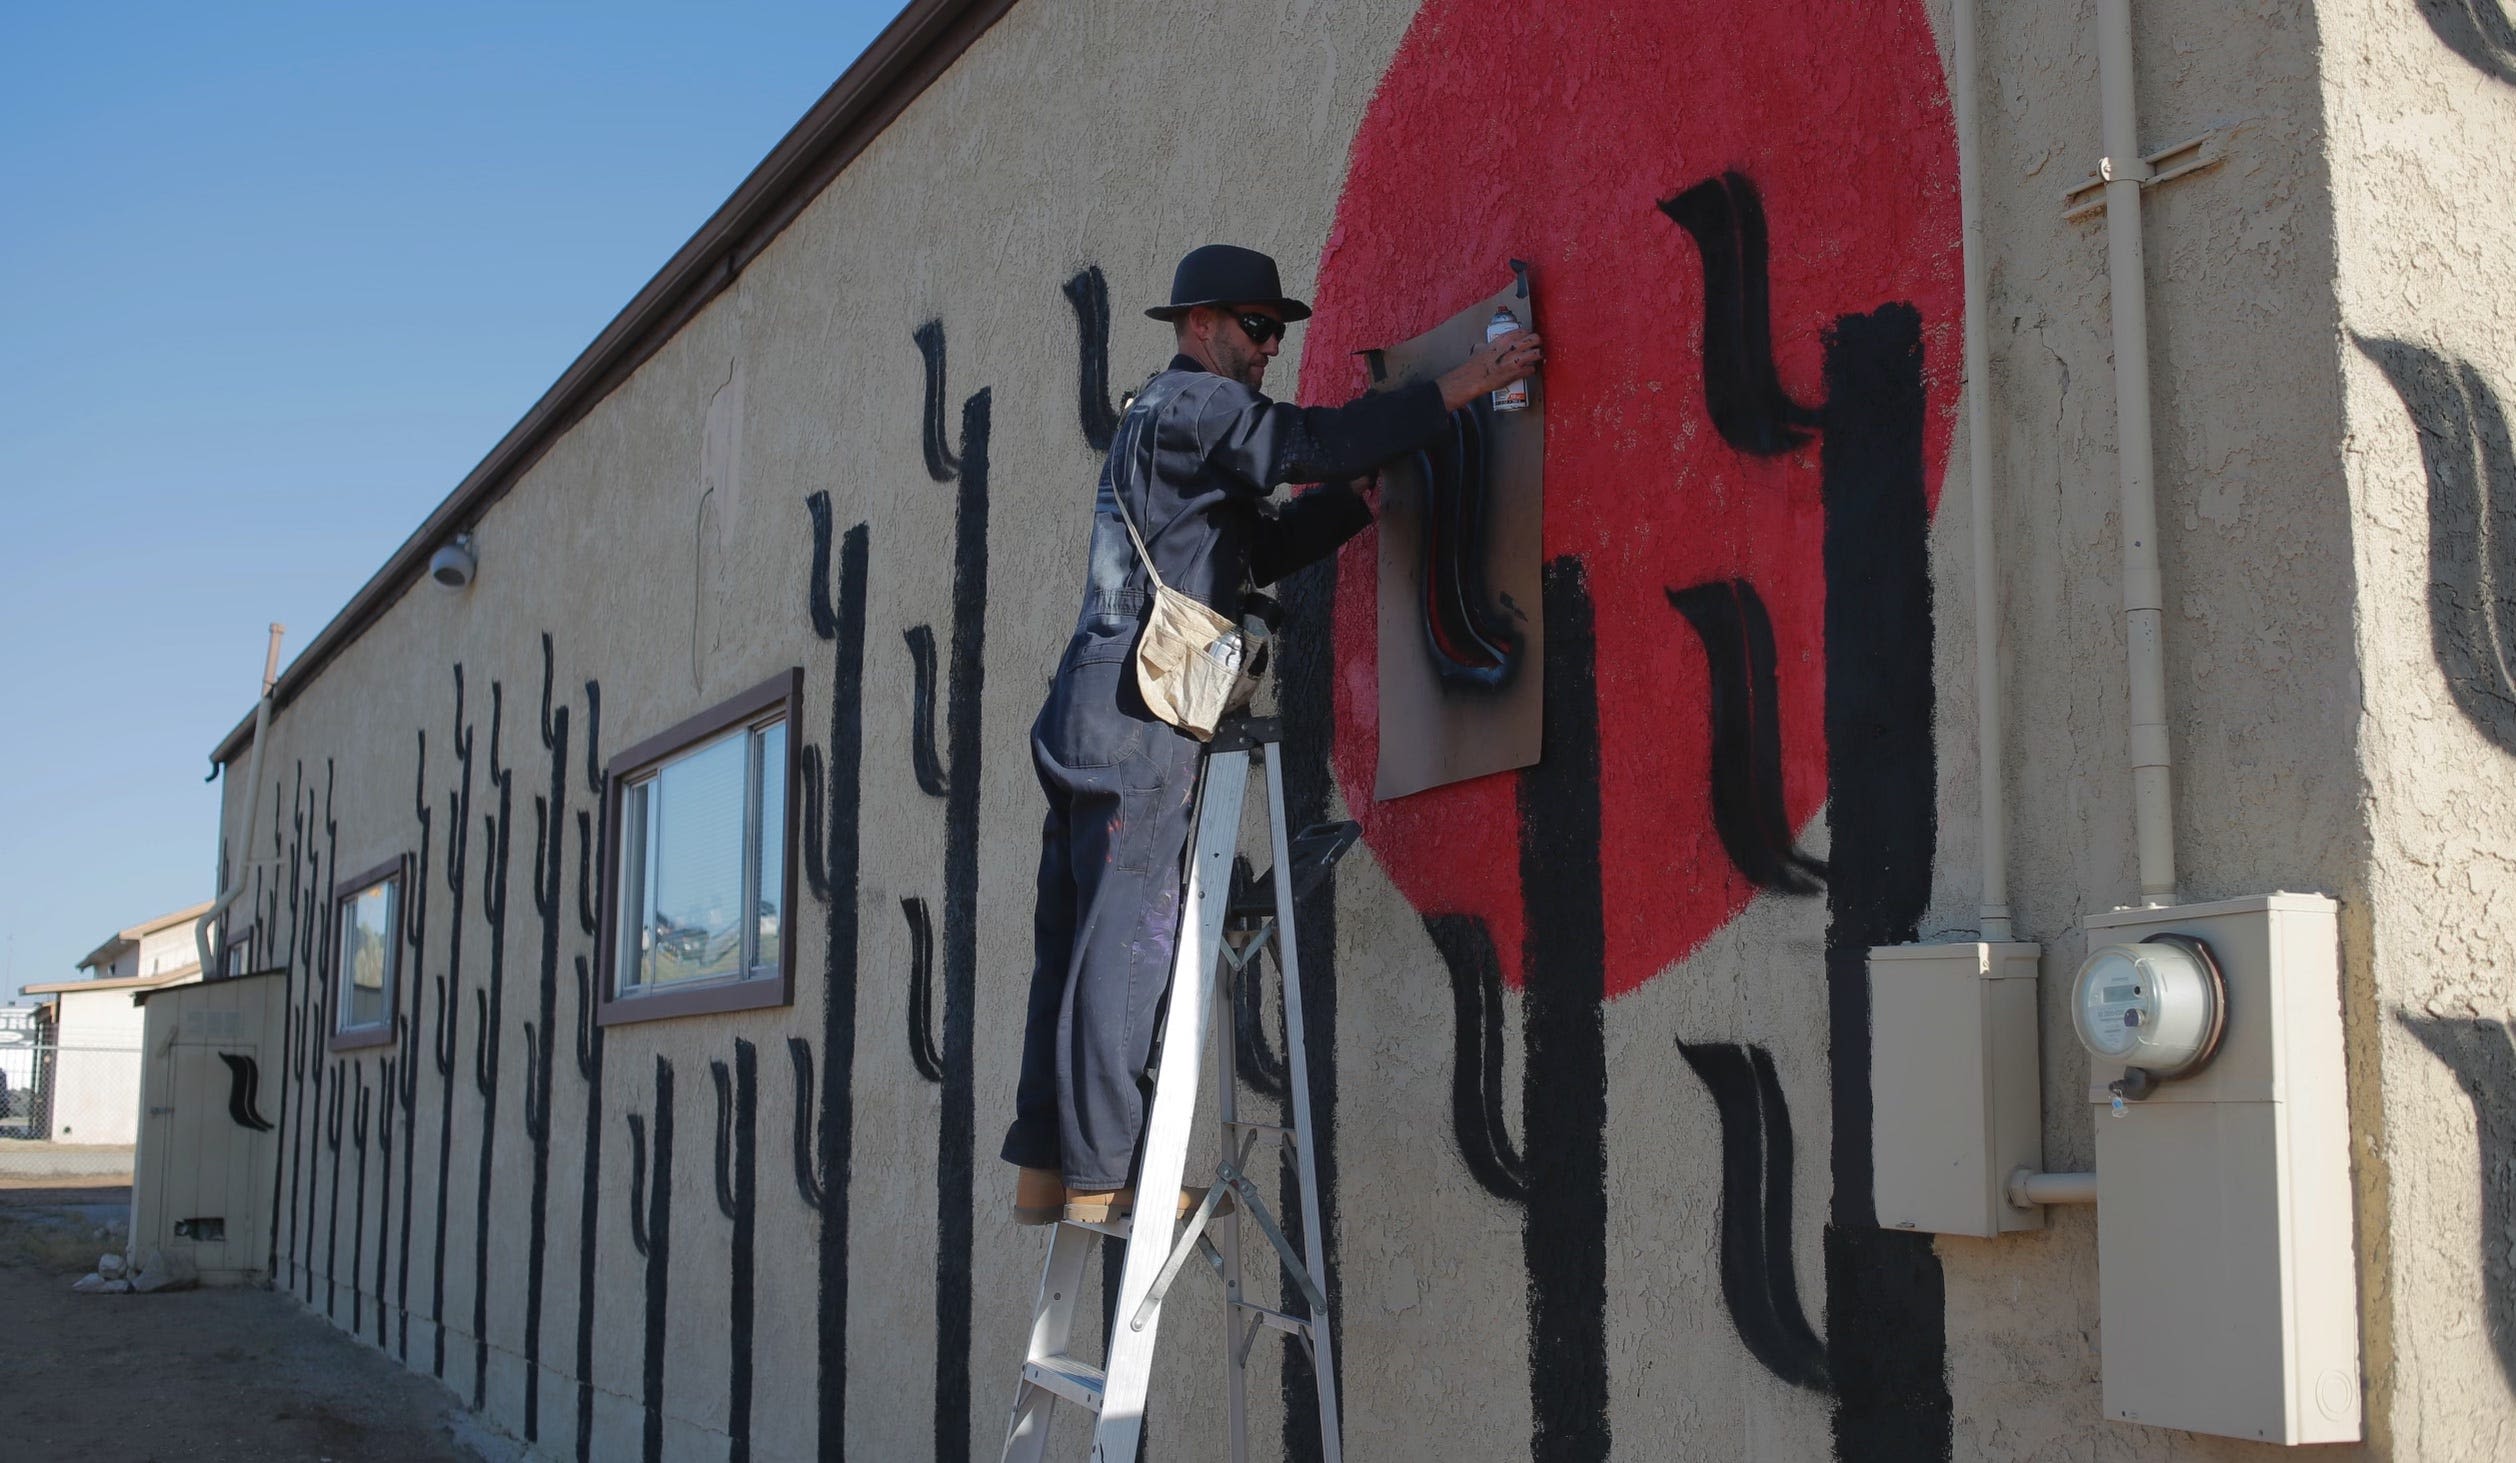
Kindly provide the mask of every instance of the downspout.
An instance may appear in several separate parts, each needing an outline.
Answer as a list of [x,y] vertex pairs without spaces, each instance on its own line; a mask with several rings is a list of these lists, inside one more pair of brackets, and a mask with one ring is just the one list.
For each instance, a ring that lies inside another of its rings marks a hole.
[[1987,943],[2008,943],[2013,937],[2006,887],[2005,738],[1993,494],[1988,361],[1988,257],[1985,250],[1979,149],[1977,17],[1980,0],[1954,0],[1954,59],[1965,324],[1963,338],[1976,633],[1981,891],[1978,938]]
[[203,981],[216,979],[218,967],[213,961],[209,932],[244,891],[244,870],[250,866],[258,815],[260,778],[284,627],[276,621],[270,625],[261,695],[255,710],[252,751],[246,782],[247,821],[227,883],[194,927],[196,949]]
[[2141,193],[2150,171],[2140,154],[2135,103],[2130,0],[2099,0],[2097,15],[2103,156],[2100,162],[2107,225],[2120,482],[2133,816],[2141,905],[2154,909],[2176,901],[2171,762],[2166,722],[2162,591],[2153,472],[2150,371]]

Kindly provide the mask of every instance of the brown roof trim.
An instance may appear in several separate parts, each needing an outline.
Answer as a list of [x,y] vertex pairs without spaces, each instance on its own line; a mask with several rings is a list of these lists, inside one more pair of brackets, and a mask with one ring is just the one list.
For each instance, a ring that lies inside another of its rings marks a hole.
[[[284,707],[423,575],[428,557],[449,537],[472,526],[552,445],[730,284],[837,175],[1014,4],[1016,0],[909,0],[907,5],[713,215],[294,660],[273,689],[274,710]],[[214,765],[233,760],[252,739],[250,710],[210,754]]]
[[89,980],[25,985],[21,987],[21,994],[59,994],[155,988],[189,981],[201,974],[197,962],[177,969],[149,976]]

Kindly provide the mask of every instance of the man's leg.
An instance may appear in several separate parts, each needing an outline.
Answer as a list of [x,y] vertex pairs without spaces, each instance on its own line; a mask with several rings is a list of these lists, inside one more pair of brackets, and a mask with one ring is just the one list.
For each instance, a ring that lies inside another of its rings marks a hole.
[[1070,811],[1069,868],[1079,900],[1057,1049],[1061,1100],[1060,1157],[1068,1187],[1086,1191],[1114,1190],[1129,1185],[1145,1111],[1143,1079],[1154,1034],[1154,1016],[1167,989],[1176,944],[1185,850],[1191,831],[1200,743],[1160,727],[1142,754],[1120,764],[1114,784],[1076,798]]
[[1034,743],[1034,760],[1048,803],[1042,831],[1042,851],[1036,878],[1034,927],[1035,964],[1027,1005],[1026,1024],[1016,1096],[1016,1114],[1000,1150],[1003,1159],[1028,1169],[1060,1169],[1060,1113],[1057,1053],[1060,1020],[1072,963],[1078,894],[1073,874],[1065,773]]

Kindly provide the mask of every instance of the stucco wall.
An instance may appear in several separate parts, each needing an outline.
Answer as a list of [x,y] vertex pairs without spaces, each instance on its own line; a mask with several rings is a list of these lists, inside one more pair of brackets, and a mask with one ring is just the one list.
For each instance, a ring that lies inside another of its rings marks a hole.
[[[1371,540],[1294,586],[1295,647],[1284,668],[1294,818],[1362,816],[1370,842],[1303,918],[1352,1457],[2230,1458],[2263,1450],[2099,1420],[2093,1217],[1990,1243],[1883,1234],[1868,1223],[1865,948],[1974,925],[1972,605],[1958,415],[1957,201],[1936,8],[1741,12],[1679,1],[1513,8],[1282,3],[1014,7],[712,304],[546,454],[479,525],[480,577],[463,592],[416,586],[273,723],[261,789],[228,788],[228,838],[260,798],[254,965],[289,962],[298,1014],[283,1112],[279,1280],[560,1458],[665,1455],[983,1457],[996,1448],[1041,1243],[1005,1221],[1012,1171],[992,1158],[1015,1081],[1038,807],[1023,734],[1072,619],[1096,457],[1077,407],[1089,269],[1108,281],[1109,398],[1168,353],[1142,315],[1186,247],[1220,237],[1272,251],[1323,315],[1294,334],[1270,389],[1337,401],[1358,385],[1347,350],[1413,333],[1532,259],[1550,340],[1548,761],[1528,775],[1369,806]],[[2384,952],[2470,923],[2371,891],[2361,744],[2383,693],[2375,626],[2420,612],[2418,565],[2375,565],[2352,496],[2421,491],[2399,405],[2376,473],[2378,379],[2342,346],[2316,15],[2193,1],[2143,7],[2139,73],[2152,145],[2225,126],[2228,162],[2152,195],[2150,237],[2180,844],[2188,896],[2320,888],[2348,907],[2363,1153],[2459,1108],[2451,1079],[2366,1065],[2430,1061],[2392,1021]],[[1997,8],[1985,24],[1995,412],[2013,723],[2014,905],[2058,981],[2081,955],[2077,920],[2132,895],[2103,229],[2058,209],[2098,152],[2090,16]],[[589,1031],[582,1022],[583,871],[600,764],[619,748],[796,665],[828,832],[860,818],[858,875],[799,908],[793,1007]],[[2473,1304],[2477,1277],[2444,1252],[2397,1286],[2384,1204],[2449,1205],[2471,1153],[2441,1133],[2407,1197],[2371,1163],[2362,1216],[2380,1456],[2415,1457],[2400,1420],[2489,1358],[2468,1333],[2431,1365],[2403,1343],[2408,1305]],[[406,852],[419,872],[398,1049],[337,1058],[307,1043],[331,881]],[[324,1140],[334,1103],[395,1112],[379,1177],[345,1199],[390,1246],[357,1310],[315,1220],[356,1150]],[[1220,1412],[1208,1303],[1191,1280],[1155,1390],[1153,1457],[1209,1455]],[[2085,1065],[2047,993],[2047,1166],[2090,1159]],[[1725,747],[1708,700],[1765,691],[1731,638],[1770,625],[1774,747]],[[940,798],[915,780],[917,626],[948,653],[929,693],[938,750],[977,717]],[[940,1083],[917,1072],[906,900],[934,919]],[[1769,284],[1771,358],[1706,348],[1705,298],[1737,303]],[[1769,245],[1762,272],[1706,265],[1753,207]],[[640,1157],[670,1202],[634,1245],[629,1178]],[[2484,1457],[2504,1402],[2430,1425]],[[1302,1425],[1260,1388],[1261,1456]],[[955,675],[947,649],[974,627],[984,648]],[[1732,793],[1774,818],[1724,826]],[[2344,477],[2344,379],[2360,458]],[[842,613],[815,631],[815,573]]]
[[2516,345],[2504,325],[2516,300],[2516,251],[2499,225],[2515,171],[2516,63],[2502,6],[2347,4],[2329,16],[2328,72],[2349,424],[2347,465],[2363,528],[2354,549],[2360,596],[2352,635],[2366,667],[2364,779],[2371,833],[2365,962],[2350,991],[2361,1026],[2354,1061],[2383,1078],[2360,1102],[2372,1134],[2360,1150],[2362,1225],[2379,1229],[2370,1370],[2390,1391],[2389,1425],[2401,1456],[2460,1460],[2503,1457],[2516,1447],[2516,1108],[2506,901],[2516,885],[2508,851],[2516,823],[2516,691],[2506,659],[2516,483],[2503,411],[2516,375]]

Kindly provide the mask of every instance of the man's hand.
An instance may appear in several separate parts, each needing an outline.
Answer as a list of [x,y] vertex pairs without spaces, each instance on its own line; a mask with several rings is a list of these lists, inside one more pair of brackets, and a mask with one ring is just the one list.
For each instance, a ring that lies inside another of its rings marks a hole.
[[1523,329],[1489,340],[1475,349],[1464,363],[1437,379],[1446,411],[1455,411],[1479,397],[1531,375],[1542,360],[1542,341],[1535,332]]

